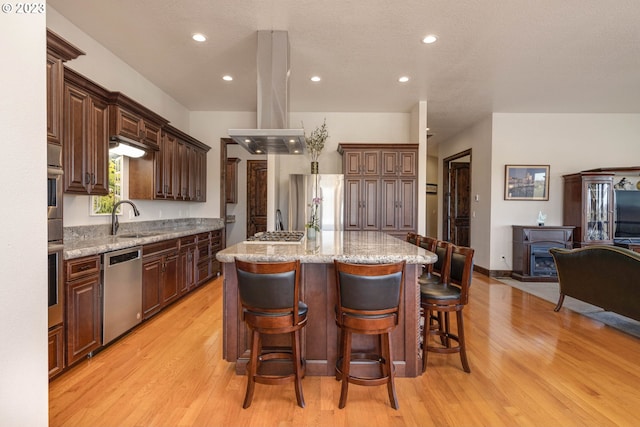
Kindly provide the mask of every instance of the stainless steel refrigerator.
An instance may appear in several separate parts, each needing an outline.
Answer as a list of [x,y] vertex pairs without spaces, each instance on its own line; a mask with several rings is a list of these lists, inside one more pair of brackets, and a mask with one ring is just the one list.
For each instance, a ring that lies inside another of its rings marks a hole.
[[336,230],[343,230],[344,226],[344,174],[290,174],[289,191],[288,231],[305,231],[305,224],[309,221],[311,214],[310,209],[314,197],[322,198],[318,208],[321,230],[331,231]]

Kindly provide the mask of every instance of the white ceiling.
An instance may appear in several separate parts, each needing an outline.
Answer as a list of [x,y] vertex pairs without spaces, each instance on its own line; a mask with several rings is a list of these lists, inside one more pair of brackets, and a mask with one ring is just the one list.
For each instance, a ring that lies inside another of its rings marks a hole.
[[[291,62],[290,112],[407,112],[421,100],[428,101],[428,123],[433,142],[442,142],[492,112],[607,113],[640,113],[640,0],[201,0],[48,0],[47,3],[190,110],[256,111],[256,30],[288,30]],[[199,31],[209,36],[205,44],[195,44],[190,35]],[[440,39],[433,45],[421,44],[421,39],[432,32]],[[310,83],[310,76],[322,75],[322,83]],[[229,84],[220,78],[229,73],[236,79]],[[404,85],[396,81],[404,74],[412,79]]]

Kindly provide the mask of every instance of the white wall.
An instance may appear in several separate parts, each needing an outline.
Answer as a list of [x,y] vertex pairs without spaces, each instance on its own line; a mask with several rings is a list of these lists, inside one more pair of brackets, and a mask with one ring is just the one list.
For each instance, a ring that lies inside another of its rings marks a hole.
[[46,48],[46,26],[44,14],[31,14],[1,13],[0,18],[0,50],[3,61],[3,85],[0,100],[0,137],[4,152],[0,159],[0,196],[3,201],[0,210],[2,229],[0,237],[0,340],[0,426],[44,426],[48,425],[47,274],[47,218],[44,202],[46,198]]
[[[640,114],[513,114],[495,113],[493,117],[493,138],[491,175],[492,179],[491,222],[491,254],[490,269],[495,270],[511,270],[512,225],[532,225],[537,223],[537,215],[540,210],[547,214],[546,225],[562,225],[563,175],[600,167],[615,167],[636,166],[640,165]],[[505,201],[503,196],[504,190],[504,169],[506,164],[533,164],[550,165],[550,178],[549,201]],[[502,254],[507,258],[506,267],[501,260]],[[475,150],[472,164],[476,165]]]
[[[439,143],[439,165],[441,166],[444,159],[469,149],[471,149],[471,193],[470,244],[475,250],[474,261],[475,265],[488,269],[490,264],[490,239],[492,238],[490,226],[492,211],[492,197],[491,176],[487,171],[491,170],[491,156],[492,150],[491,141],[492,127],[491,115],[487,117],[462,132],[444,143]],[[438,176],[438,238],[442,238],[442,223],[441,219],[443,214],[442,195],[444,190],[442,172]],[[477,194],[478,202],[474,201]]]

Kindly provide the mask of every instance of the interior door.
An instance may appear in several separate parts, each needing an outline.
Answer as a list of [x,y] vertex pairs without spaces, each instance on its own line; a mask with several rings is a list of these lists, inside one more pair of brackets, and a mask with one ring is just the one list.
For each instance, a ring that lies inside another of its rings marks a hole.
[[458,153],[443,160],[443,210],[442,235],[443,240],[448,241],[461,246],[470,246],[471,180],[471,168],[472,160],[471,149]]
[[247,237],[253,236],[255,233],[267,231],[267,160],[247,160]]
[[450,241],[459,246],[469,246],[470,236],[470,164],[466,162],[462,163],[456,162],[452,162],[450,170],[451,200],[450,207]]

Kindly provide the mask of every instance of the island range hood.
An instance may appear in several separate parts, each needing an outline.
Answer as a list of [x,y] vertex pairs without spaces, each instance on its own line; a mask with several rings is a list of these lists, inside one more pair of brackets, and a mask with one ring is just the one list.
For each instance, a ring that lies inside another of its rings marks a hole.
[[289,50],[288,31],[261,30],[257,32],[257,129],[229,129],[228,134],[237,143],[253,154],[303,154],[305,150],[305,144],[304,129],[292,129],[288,128],[289,101],[288,80],[290,72],[289,65]]

